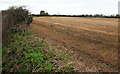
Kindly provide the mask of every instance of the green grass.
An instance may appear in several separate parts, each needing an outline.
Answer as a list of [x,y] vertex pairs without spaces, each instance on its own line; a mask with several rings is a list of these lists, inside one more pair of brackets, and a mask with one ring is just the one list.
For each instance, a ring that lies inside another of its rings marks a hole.
[[3,61],[3,72],[51,72],[62,71],[69,72],[74,70],[75,69],[71,66],[68,66],[61,69],[63,70],[57,70],[57,68],[61,65],[57,66],[55,65],[57,65],[55,61],[56,61],[55,56],[57,58],[57,61],[63,61],[69,58],[63,53],[59,56],[58,57],[55,53],[55,49],[50,48],[49,45],[44,43],[44,41],[40,41],[35,35],[33,35],[31,31],[26,30],[25,32],[21,32],[13,33],[9,34],[8,40],[9,39],[10,39],[7,43],[9,44],[3,44],[2,53],[3,57],[2,55]]

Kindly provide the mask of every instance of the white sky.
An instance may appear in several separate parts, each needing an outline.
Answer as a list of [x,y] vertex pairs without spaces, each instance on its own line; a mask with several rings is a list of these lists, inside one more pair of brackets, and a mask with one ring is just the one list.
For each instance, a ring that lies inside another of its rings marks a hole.
[[26,8],[29,9],[32,13],[37,14],[39,14],[41,10],[45,10],[46,11],[50,14],[59,14],[57,13],[68,15],[73,15],[88,14],[106,14],[104,15],[117,14],[118,12],[118,4],[119,0],[0,0],[0,10],[4,10],[9,8],[8,7],[15,5],[16,6],[20,6],[24,5],[28,7]]

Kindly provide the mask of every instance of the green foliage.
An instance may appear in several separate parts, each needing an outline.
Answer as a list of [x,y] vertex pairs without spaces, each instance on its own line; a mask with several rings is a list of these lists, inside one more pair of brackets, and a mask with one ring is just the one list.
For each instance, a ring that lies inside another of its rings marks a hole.
[[4,58],[6,56],[7,52],[6,48],[7,50],[7,47],[3,46],[2,49],[3,49],[2,52],[2,58]]
[[32,23],[33,19],[32,15],[31,17],[30,15],[27,21],[27,25],[28,24]]
[[[8,46],[3,46],[3,55],[6,55],[4,59],[3,60],[3,72],[53,72],[55,71],[55,67],[54,63],[55,59],[51,57],[57,57],[55,53],[55,50],[50,48],[49,47],[48,45],[38,39],[34,39],[35,37],[36,36],[32,35],[31,31],[24,31],[26,32],[16,33],[15,33],[11,35],[11,39]],[[59,60],[64,60],[66,56],[64,55],[66,54],[62,53]],[[67,69],[66,67],[64,71],[71,71],[71,67],[68,67]]]
[[64,71],[67,72],[73,71],[75,69],[71,66],[68,66],[64,68]]
[[60,61],[61,60],[67,60],[68,59],[68,55],[67,57],[64,52],[59,56]]

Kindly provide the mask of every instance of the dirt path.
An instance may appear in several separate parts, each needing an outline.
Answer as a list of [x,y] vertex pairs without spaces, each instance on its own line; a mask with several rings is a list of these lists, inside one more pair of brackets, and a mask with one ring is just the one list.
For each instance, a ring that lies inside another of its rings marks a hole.
[[117,55],[118,57],[117,46],[118,43],[117,38],[118,40],[117,31],[117,19],[95,18],[86,18],[68,17],[34,17],[34,20],[32,24],[31,25],[32,30],[36,33],[35,34],[41,38],[45,38],[45,41],[49,44],[54,48],[55,48],[58,53],[60,52],[64,52],[68,55],[70,56],[71,60],[75,63],[75,67],[81,72],[94,72],[98,71],[107,72],[113,72],[119,70],[117,69],[118,65],[118,60]]

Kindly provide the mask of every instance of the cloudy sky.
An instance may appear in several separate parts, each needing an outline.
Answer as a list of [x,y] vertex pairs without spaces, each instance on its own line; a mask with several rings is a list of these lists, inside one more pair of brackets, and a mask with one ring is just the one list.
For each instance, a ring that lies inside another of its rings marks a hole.
[[104,15],[117,14],[118,12],[118,4],[119,0],[0,0],[0,10],[4,10],[9,8],[7,7],[14,6],[20,6],[24,5],[28,7],[26,8],[29,9],[32,13],[37,14],[39,14],[41,10],[45,10],[46,11],[50,14],[56,14],[60,13],[58,14],[73,15],[88,14],[106,14]]

